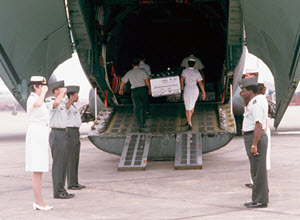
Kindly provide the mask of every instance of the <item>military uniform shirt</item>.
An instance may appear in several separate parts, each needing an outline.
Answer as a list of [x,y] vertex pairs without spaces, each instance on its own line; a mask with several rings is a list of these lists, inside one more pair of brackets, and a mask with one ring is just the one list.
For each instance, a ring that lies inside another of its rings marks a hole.
[[[68,110],[67,119],[67,127],[77,127],[79,128],[82,122],[81,121],[81,117],[79,112],[75,106],[74,107],[74,103],[73,102]],[[68,99],[66,99],[65,102],[66,103],[70,100]]]
[[53,109],[53,105],[56,98],[55,97],[51,97],[46,99],[46,104],[50,113],[50,127],[53,128],[66,128],[67,126],[67,117],[68,111],[65,107],[65,103],[63,102],[60,103],[60,105]]
[[150,67],[149,65],[141,61],[140,64],[140,68],[145,70],[149,77],[151,76],[151,72]]
[[256,122],[260,122],[262,125],[262,129],[265,129],[266,127],[266,123],[267,117],[266,119],[267,113],[265,107],[265,106],[261,100],[259,99],[261,98],[256,96],[250,100],[249,104],[245,107],[243,125],[243,132],[252,131],[254,131],[255,126]]
[[182,75],[184,77],[185,81],[185,85],[188,86],[197,85],[197,82],[202,81],[200,80],[204,80],[203,79],[199,71],[191,67],[190,68],[183,70]]
[[144,69],[142,69],[139,67],[135,66],[134,68],[126,73],[124,77],[123,75],[122,82],[126,83],[125,84],[129,81],[131,84],[131,89],[137,88],[140,87],[146,86],[146,84],[145,80],[149,77]]

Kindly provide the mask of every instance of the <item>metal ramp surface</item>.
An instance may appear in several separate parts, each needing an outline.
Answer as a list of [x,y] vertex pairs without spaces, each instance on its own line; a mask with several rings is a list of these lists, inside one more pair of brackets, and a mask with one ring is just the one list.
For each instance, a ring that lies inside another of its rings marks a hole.
[[127,135],[124,146],[122,154],[120,160],[118,168],[118,171],[130,171],[141,170],[145,170],[146,166],[149,149],[151,136],[153,136],[149,133],[132,133]]
[[176,142],[175,168],[176,170],[183,169],[202,169],[202,144],[201,133],[197,132],[185,132],[181,133],[177,133]]

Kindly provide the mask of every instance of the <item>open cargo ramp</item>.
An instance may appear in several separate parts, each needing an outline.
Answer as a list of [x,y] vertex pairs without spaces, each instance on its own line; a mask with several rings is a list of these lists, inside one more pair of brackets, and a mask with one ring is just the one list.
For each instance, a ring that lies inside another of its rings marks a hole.
[[135,133],[131,134],[128,134],[126,138],[119,164],[118,171],[126,171],[145,170],[146,166],[149,149],[150,144],[151,134],[147,133]]
[[202,169],[202,144],[201,133],[183,132],[185,133],[177,133],[176,144],[175,168],[177,170],[182,169],[180,170],[189,169]]

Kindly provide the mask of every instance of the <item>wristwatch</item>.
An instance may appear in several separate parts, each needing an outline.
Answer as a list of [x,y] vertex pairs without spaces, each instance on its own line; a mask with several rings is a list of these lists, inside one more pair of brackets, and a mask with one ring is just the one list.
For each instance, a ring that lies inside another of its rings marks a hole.
[[256,145],[252,145],[251,148],[257,148],[257,146]]

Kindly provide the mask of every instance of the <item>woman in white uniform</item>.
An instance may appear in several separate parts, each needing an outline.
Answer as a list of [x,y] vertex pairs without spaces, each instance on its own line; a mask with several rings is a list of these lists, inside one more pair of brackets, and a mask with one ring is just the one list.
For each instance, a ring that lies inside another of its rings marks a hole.
[[193,59],[189,59],[188,62],[189,68],[183,70],[181,77],[181,89],[183,90],[184,87],[184,101],[186,112],[186,116],[187,120],[188,130],[192,130],[192,123],[191,119],[194,111],[195,104],[197,100],[199,95],[199,91],[197,85],[198,82],[202,92],[202,99],[205,100],[206,96],[203,83],[202,82],[203,78],[201,76],[199,71],[195,69],[194,68],[195,64],[195,60]]
[[49,171],[49,158],[48,154],[49,144],[49,113],[44,101],[45,96],[48,89],[45,78],[40,76],[32,76],[30,80],[29,86],[31,90],[31,93],[28,98],[27,103],[28,125],[28,129],[26,135],[26,171],[34,172],[33,173],[32,183],[35,200],[33,204],[33,209],[47,211],[52,209],[52,207],[45,204],[42,197],[41,187],[42,185],[42,174]]

